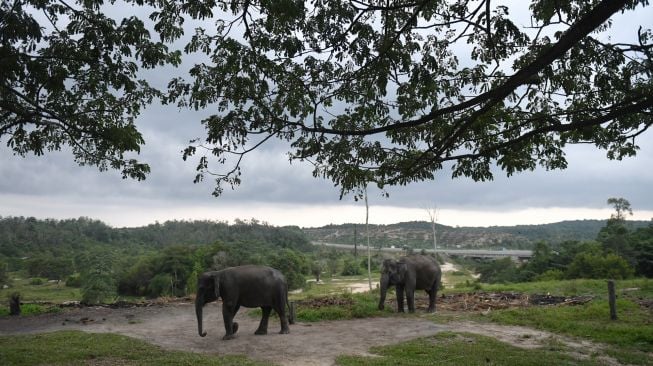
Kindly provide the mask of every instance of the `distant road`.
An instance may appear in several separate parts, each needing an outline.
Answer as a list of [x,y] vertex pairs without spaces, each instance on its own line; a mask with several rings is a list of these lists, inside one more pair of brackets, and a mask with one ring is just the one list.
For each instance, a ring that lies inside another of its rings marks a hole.
[[[523,259],[532,258],[532,251],[528,250],[493,250],[471,249],[444,249],[438,249],[437,252],[453,256],[458,256],[484,258],[492,258],[513,257]],[[352,245],[329,243],[317,241],[313,241],[312,244],[336,248],[344,250],[354,250],[354,246]],[[402,248],[391,248],[383,247],[379,251],[391,253],[400,253],[404,251]],[[367,251],[367,246],[363,245],[358,245],[358,251]],[[424,249],[428,253],[432,253],[434,249]],[[379,249],[372,247],[372,251],[378,251]],[[420,249],[416,251],[422,251]]]

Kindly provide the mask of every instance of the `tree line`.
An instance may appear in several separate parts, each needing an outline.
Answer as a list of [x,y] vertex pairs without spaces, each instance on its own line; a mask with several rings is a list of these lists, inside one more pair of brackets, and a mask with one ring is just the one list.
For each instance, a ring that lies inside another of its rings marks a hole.
[[[350,275],[361,274],[368,261],[337,250],[313,247],[298,227],[274,227],[255,220],[238,220],[234,223],[203,221],[170,221],[137,228],[112,228],[100,221],[84,218],[65,220],[42,220],[20,217],[0,218],[0,259],[0,284],[11,284],[9,273],[20,273],[31,278],[34,284],[40,284],[47,280],[62,280],[67,286],[81,288],[84,303],[94,303],[113,300],[118,296],[138,297],[183,296],[195,293],[197,275],[205,271],[246,264],[261,264],[279,269],[286,277],[291,290],[305,286],[307,275],[319,278],[322,273]],[[382,259],[375,257],[372,262],[377,267]]]
[[622,279],[636,276],[653,278],[653,221],[646,227],[632,227],[625,219],[627,213],[631,213],[629,201],[622,199],[610,198],[607,202],[615,206],[616,212],[599,232],[595,239],[590,241],[567,241],[552,245],[544,241],[537,242],[533,250],[533,256],[524,266],[519,266],[508,258],[500,260],[480,263],[476,266],[481,282],[521,282],[537,280],[552,280],[582,278],[605,278]]

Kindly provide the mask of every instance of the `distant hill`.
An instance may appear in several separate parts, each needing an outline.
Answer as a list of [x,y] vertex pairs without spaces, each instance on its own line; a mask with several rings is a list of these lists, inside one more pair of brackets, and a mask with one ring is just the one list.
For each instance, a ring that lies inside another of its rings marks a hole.
[[275,247],[290,248],[300,250],[312,250],[313,247],[298,227],[276,227],[256,222],[246,222],[240,221],[231,225],[224,222],[202,221],[168,221],[135,228],[113,228],[100,221],[83,217],[76,219],[56,220],[50,219],[42,220],[31,217],[0,217],[0,257],[18,258],[39,255],[59,257],[72,253],[102,249],[120,250],[131,255],[135,255],[147,251],[156,251],[172,245],[190,245],[194,246],[212,244],[218,241],[228,243],[251,242],[262,243]]
[[[544,241],[555,247],[559,243],[566,241],[583,241],[594,240],[601,228],[606,225],[606,220],[577,220],[539,225],[498,226],[488,227],[454,227],[436,224],[436,232],[438,247],[457,248],[491,248],[530,249],[537,241]],[[423,221],[414,221],[387,225],[370,225],[371,246],[376,247],[396,247],[409,246],[417,249],[433,247],[431,222]],[[361,224],[344,224],[342,225],[329,225],[317,228],[302,228],[303,232],[313,241],[320,241],[343,244],[366,244],[365,226]],[[650,221],[629,221],[628,224],[635,228],[648,226]]]

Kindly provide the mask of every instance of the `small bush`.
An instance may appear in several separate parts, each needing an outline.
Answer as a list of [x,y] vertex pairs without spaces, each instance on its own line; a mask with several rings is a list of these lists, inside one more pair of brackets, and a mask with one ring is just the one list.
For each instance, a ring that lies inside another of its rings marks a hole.
[[349,276],[358,275],[362,274],[362,270],[357,261],[353,258],[346,258],[344,261],[343,265],[343,269],[341,273],[344,276]]
[[43,285],[45,282],[45,280],[41,278],[37,277],[31,279],[30,280],[29,284],[32,285]]
[[82,287],[82,281],[80,276],[78,275],[71,275],[66,279],[65,286],[69,287],[80,288]]
[[558,269],[550,269],[535,277],[535,281],[553,281],[560,280],[564,279],[564,272]]

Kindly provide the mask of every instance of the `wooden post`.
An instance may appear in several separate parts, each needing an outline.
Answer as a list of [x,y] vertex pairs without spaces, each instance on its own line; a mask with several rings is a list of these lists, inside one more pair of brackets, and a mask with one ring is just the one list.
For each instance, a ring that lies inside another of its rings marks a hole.
[[289,301],[289,310],[288,319],[290,324],[294,324],[296,320],[295,305],[295,301]]
[[15,316],[20,315],[21,311],[20,304],[21,306],[20,299],[20,294],[18,293],[13,293],[10,297],[9,306],[10,310],[9,314]]
[[613,320],[617,320],[616,305],[615,283],[614,280],[608,280],[608,293],[609,299],[610,315],[610,319]]

